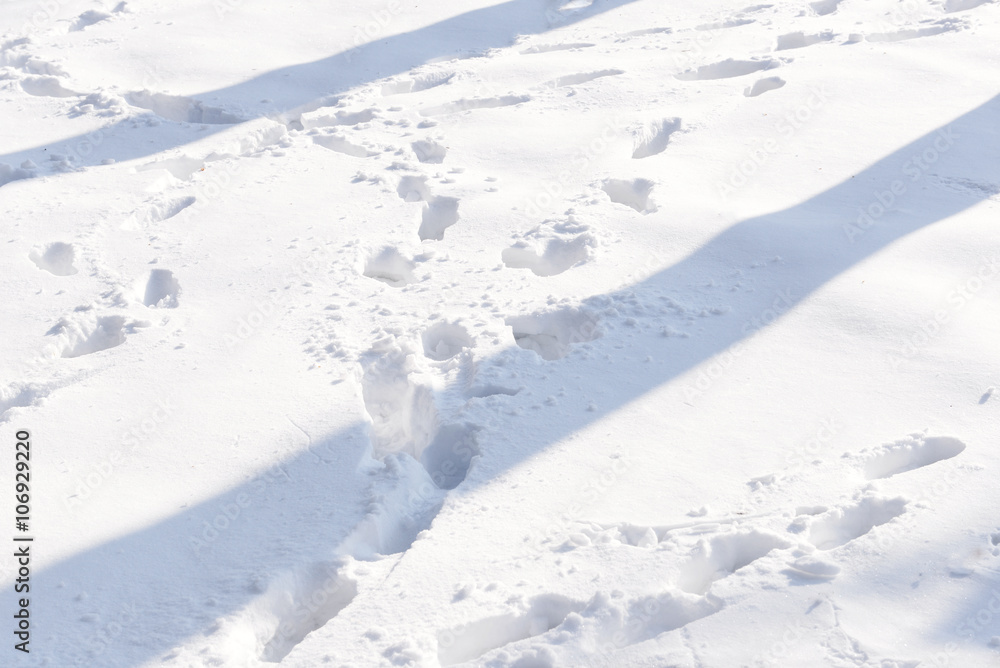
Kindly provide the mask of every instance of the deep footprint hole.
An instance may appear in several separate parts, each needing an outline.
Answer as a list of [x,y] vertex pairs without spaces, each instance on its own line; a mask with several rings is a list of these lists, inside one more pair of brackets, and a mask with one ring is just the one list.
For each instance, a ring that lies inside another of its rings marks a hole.
[[440,489],[449,490],[456,488],[466,477],[474,458],[481,454],[477,434],[480,428],[470,424],[454,424],[442,426],[433,440],[421,454],[420,461],[434,482]]
[[321,628],[352,602],[358,592],[357,582],[341,574],[334,564],[317,562],[273,584],[265,596],[266,605],[276,620],[274,634],[265,642],[260,658],[262,662],[279,663],[310,633]]
[[445,230],[458,222],[459,218],[458,210],[459,202],[458,198],[443,196],[435,196],[424,206],[421,217],[421,223],[417,233],[422,241],[429,240],[443,241]]
[[380,281],[394,287],[402,287],[416,281],[414,274],[416,263],[404,257],[397,249],[387,246],[372,255],[366,260],[363,271],[364,276]]
[[572,349],[573,345],[593,341],[603,335],[597,317],[586,311],[574,307],[561,310],[507,318],[504,323],[511,328],[515,342],[519,347],[536,352],[543,360],[552,361],[565,357]]
[[[440,632],[437,637],[439,662],[443,666],[451,666],[476,659],[493,650],[518,641],[538,636],[559,626],[571,613],[583,611],[585,604],[555,594],[546,594],[534,598],[527,612],[520,614],[511,613],[483,619]],[[516,665],[537,665],[519,663]]]
[[657,209],[650,199],[651,192],[655,184],[650,180],[640,178],[632,180],[608,179],[603,182],[602,189],[608,196],[612,202],[625,205],[640,213],[650,213]]
[[60,242],[55,242],[48,245],[42,254],[32,250],[28,257],[35,263],[38,268],[57,276],[69,276],[77,273],[74,263],[75,259],[75,250],[72,244]]
[[170,270],[162,269],[155,269],[151,271],[144,290],[143,303],[146,307],[157,308],[176,308],[178,304],[178,297],[180,290],[179,282]]
[[422,343],[425,356],[436,361],[445,361],[454,357],[466,349],[471,348],[475,345],[473,338],[461,324],[441,322],[433,325],[422,333]]

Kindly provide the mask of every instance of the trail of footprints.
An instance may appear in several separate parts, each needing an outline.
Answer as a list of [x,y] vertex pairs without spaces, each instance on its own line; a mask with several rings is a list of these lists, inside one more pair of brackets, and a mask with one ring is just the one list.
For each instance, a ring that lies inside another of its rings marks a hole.
[[[459,486],[476,464],[482,427],[438,406],[437,389],[464,375],[465,398],[515,395],[520,391],[473,364],[470,353],[477,339],[462,321],[437,320],[423,329],[418,338],[391,333],[380,338],[359,358],[358,371],[364,410],[369,419],[369,437],[374,458],[382,463],[371,484],[369,511],[327,562],[310,564],[272,583],[265,594],[237,621],[237,628],[253,628],[266,661],[279,661],[312,631],[321,627],[347,606],[359,590],[350,563],[403,555],[422,532],[430,528],[448,492]],[[522,602],[524,610],[476,621],[460,628],[443,629],[438,633],[439,659],[442,665],[454,665],[548,632],[581,615],[600,615],[607,611],[607,596],[599,594],[591,601],[574,601],[560,596],[544,595]],[[561,359],[575,346],[602,336],[605,312],[626,318],[630,312],[643,312],[648,307],[628,294],[593,298],[581,306],[569,306],[507,319],[517,344],[549,360]],[[639,642],[719,610],[722,604],[713,598],[682,591],[630,602],[640,615],[653,603],[661,607],[653,621],[636,631],[625,618],[601,628],[609,637],[624,633],[630,642]],[[292,618],[287,600],[305,600],[317,583],[314,571],[327,573],[324,583],[335,582],[336,602],[306,619]],[[392,284],[413,268],[390,247],[382,251],[365,265],[371,278]],[[692,567],[687,589],[705,589],[713,578],[703,565]],[[412,178],[396,191],[399,197],[423,188],[423,179]],[[756,559],[755,554],[725,557],[735,570]],[[685,313],[685,308],[666,297],[661,308],[668,313]],[[766,552],[773,546],[765,535],[751,551]],[[267,624],[262,624],[256,616],[262,606],[269,611]],[[564,232],[581,233],[576,226]]]
[[[162,170],[182,185],[194,183],[212,162],[283,149],[291,145],[290,132],[305,131],[316,145],[353,157],[366,158],[379,154],[380,147],[351,140],[344,130],[361,130],[379,116],[375,109],[352,110],[322,107],[289,119],[284,124],[262,121],[230,150],[212,153],[203,158],[182,154],[155,160],[138,167],[138,171]],[[113,290],[112,298],[81,307],[55,324],[47,333],[54,339],[47,348],[50,356],[79,357],[104,351],[124,343],[129,335],[151,323],[108,311],[135,300],[148,308],[176,308],[181,285],[169,270],[153,269],[146,278],[132,286]],[[588,226],[570,219],[546,222],[529,231],[500,255],[509,268],[528,269],[538,276],[553,276],[589,260],[598,242]],[[84,96],[74,108],[79,113],[122,115],[129,105],[149,111],[162,118],[179,123],[236,123],[243,120],[193,99],[147,92],[128,94],[121,98],[101,92]],[[400,197],[421,207],[417,235],[421,241],[442,241],[447,229],[459,222],[459,198],[432,194],[426,176],[403,175],[396,188]],[[554,360],[569,350],[569,333],[582,319],[572,311],[539,314],[510,319],[517,343]],[[200,198],[190,194],[173,194],[177,189],[164,182],[164,190],[124,219],[119,228],[126,232],[151,231],[155,226],[194,211]],[[416,282],[415,270],[423,256],[406,257],[394,247],[383,247],[368,257],[361,273],[397,288]],[[63,96],[56,78],[68,76],[61,67],[22,55],[11,58],[9,51],[21,49],[24,43],[14,40],[3,44],[3,64],[19,66],[28,74],[27,86],[40,94]],[[58,276],[68,276],[78,271],[76,244],[54,242],[30,252],[30,258],[40,269]],[[671,135],[680,128],[680,119],[665,119],[640,131],[633,157],[646,157],[663,152]],[[633,182],[609,181],[604,187],[611,200],[645,212],[651,183],[640,179]],[[426,90],[450,83],[453,73],[433,73],[382,85],[382,95],[390,96]],[[529,101],[530,96],[471,99],[421,111],[424,117]],[[432,165],[444,164],[448,150],[439,137],[412,140],[410,148],[418,163]],[[599,78],[621,74],[620,69],[564,76],[541,87],[579,85]],[[35,175],[36,166],[26,164],[18,169],[0,166],[3,182]],[[83,28],[107,17],[81,23]],[[66,169],[76,169],[69,155]],[[50,77],[42,81],[29,78],[36,76]],[[586,48],[574,44],[565,48]]]
[[[371,485],[371,508],[330,561],[309,564],[270,583],[254,606],[269,611],[270,619],[243,619],[254,631],[264,661],[279,661],[310,633],[342,611],[358,593],[357,582],[345,574],[349,561],[403,553],[432,522],[448,492],[463,482],[479,453],[479,426],[459,420],[442,423],[433,387],[465,360],[476,339],[461,322],[440,321],[422,331],[417,351],[405,339],[378,342],[359,362],[363,405],[369,418],[373,455],[384,464]],[[524,642],[536,636],[566,634],[583,619],[591,620],[596,642],[620,647],[660,635],[723,609],[725,603],[711,592],[715,584],[766,560],[783,560],[789,577],[818,582],[835,578],[841,569],[826,556],[905,514],[907,501],[868,494],[836,508],[802,508],[784,535],[740,526],[697,538],[667,590],[621,602],[600,591],[588,602],[545,593],[521,603],[521,610],[438,632],[439,661],[453,666],[514,645],[527,663],[545,658]],[[261,122],[232,149],[197,158],[182,154],[151,161],[138,170],[163,170],[185,187],[211,162],[289,148],[299,132],[318,147],[355,159],[372,159],[396,149],[365,139],[365,129],[381,117],[377,108],[353,110],[337,106],[323,106],[273,122]],[[245,119],[194,99],[142,91],[120,97],[101,92],[83,95],[64,84],[68,74],[58,65],[28,56],[25,41],[10,40],[0,46],[0,65],[16,71],[21,89],[32,95],[78,98],[74,113],[120,116],[130,105],[177,123],[236,124]],[[180,304],[181,284],[170,270],[157,268],[107,301],[79,308],[49,330],[59,357],[74,358],[114,348],[147,323],[112,311],[124,299],[151,309],[177,308]],[[527,270],[539,277],[554,277],[591,260],[599,243],[595,229],[570,214],[560,220],[546,220],[516,238],[499,256],[509,270]],[[507,317],[516,344],[550,361],[564,357],[575,346],[603,335],[599,303]],[[396,195],[420,211],[416,234],[421,242],[440,242],[459,221],[460,198],[434,193],[427,175],[394,162]],[[888,478],[959,455],[965,446],[954,438],[921,438],[884,447],[864,460],[863,471],[868,479]],[[540,84],[531,94],[507,94],[459,99],[420,108],[418,130],[432,130],[442,116],[532,103],[537,91],[581,85],[625,74],[621,69],[566,74]],[[649,549],[700,533],[701,521],[682,528],[580,525],[557,549],[575,551],[600,542]],[[407,257],[395,246],[384,246],[366,256],[360,274],[398,289],[417,283],[422,254]],[[198,197],[165,189],[134,212],[121,226],[124,231],[141,231],[192,211]],[[607,178],[595,186],[611,203],[645,215],[656,211],[653,180]],[[781,60],[764,57],[742,60],[733,58],[680,71],[675,78],[685,82],[737,78],[779,68]],[[680,118],[661,118],[633,127],[632,159],[645,159],[663,153],[682,127]],[[29,257],[39,269],[64,278],[80,271],[74,243],[54,242],[32,250]],[[454,72],[433,72],[384,82],[379,89],[386,100],[452,84]],[[409,154],[425,167],[447,163],[448,145],[442,136],[430,133],[409,141]],[[867,35],[869,42],[897,41],[963,29],[964,21],[946,18],[927,27]],[[778,36],[774,51],[787,51],[834,41],[837,36],[827,31],[810,34],[798,32]],[[769,6],[761,5],[721,21],[696,26],[699,31],[737,28],[755,22],[751,15]],[[593,48],[590,42],[536,44],[520,51],[525,56]],[[468,397],[516,394],[519,389],[483,380],[469,384]],[[28,162],[17,167],[0,164],[0,185],[37,174],[38,166]],[[752,98],[786,85],[779,76],[759,78],[743,94]],[[84,30],[115,15],[92,10],[80,15],[69,29]],[[320,589],[330,595],[303,620],[299,604]],[[974,9],[986,0],[947,0],[943,8],[950,13]],[[0,404],[5,409],[30,403],[38,393],[28,388]],[[648,28],[621,36],[624,40],[670,35],[671,28]],[[841,0],[823,0],[809,5],[820,16],[835,13]],[[54,170],[79,168],[68,158],[51,166]],[[606,615],[611,608],[626,610],[623,616]],[[427,365],[412,365],[415,358],[427,359]]]
[[[576,601],[553,595],[543,595],[531,600],[523,613],[486,618],[438,633],[439,655],[443,666],[494,656],[502,649],[509,660],[529,656],[545,645],[562,643],[558,636],[579,636],[581,627],[587,629],[589,645],[613,651],[679,628],[724,609],[725,601],[713,592],[717,583],[752,572],[757,567],[765,573],[780,572],[796,584],[822,583],[836,578],[842,569],[836,562],[836,552],[899,518],[907,511],[908,501],[901,497],[887,497],[871,492],[858,492],[852,501],[833,508],[802,506],[784,534],[753,527],[754,518],[731,517],[724,520],[699,520],[672,526],[600,525],[583,521],[537,546],[558,553],[579,550],[636,549],[678,555],[665,589],[645,596],[613,602],[607,593],[597,591],[590,601]],[[853,456],[853,469],[866,479],[888,478],[959,456],[966,446],[956,438],[917,435]],[[1000,532],[990,537],[992,547],[1000,544]],[[534,636],[546,636],[538,643],[529,642]],[[609,614],[609,609],[625,613]]]
[[[255,622],[263,660],[278,661],[311,631],[322,626],[347,605],[358,590],[346,573],[346,559],[364,560],[405,553],[421,531],[429,528],[447,493],[463,482],[479,452],[479,425],[456,419],[443,421],[434,389],[444,377],[468,366],[468,351],[476,345],[474,335],[460,322],[438,320],[421,332],[418,350],[409,339],[390,336],[376,343],[360,360],[361,393],[374,457],[384,464],[371,486],[372,508],[336,551],[340,557],[273,582],[262,600],[274,620],[263,628]],[[508,269],[527,269],[542,277],[557,275],[589,260],[598,242],[591,227],[569,215],[563,220],[547,220],[524,234],[500,255]],[[583,307],[566,307],[506,319],[517,344],[549,361],[568,355],[573,345],[602,336],[597,303]],[[441,661],[447,666],[484,653],[495,640],[496,625],[504,625],[499,637],[514,641],[556,627],[579,605],[566,606],[558,597],[536,599],[525,615],[481,622],[488,635],[466,632],[454,648],[442,650]],[[459,222],[459,199],[434,193],[428,174],[396,167],[395,196],[420,209],[417,236],[422,243],[440,242],[448,229]],[[430,254],[407,255],[391,244],[370,252],[362,261],[361,272],[367,278],[402,290],[420,281],[420,266]],[[291,620],[284,607],[266,602],[303,599],[317,579],[308,573],[319,569],[338,584],[336,603],[305,620]],[[656,210],[649,197],[654,183],[641,179],[601,184],[610,199],[642,213]],[[670,135],[680,129],[680,119],[666,119],[638,130],[633,152],[637,158],[658,154],[666,148]],[[440,137],[412,141],[411,149],[421,164],[443,164],[448,152]],[[466,395],[471,398],[516,394],[519,390],[478,376],[471,372]],[[337,121],[375,118],[349,111],[331,112],[320,109],[313,113]],[[382,91],[397,95],[421,86],[409,83]],[[302,115],[302,126],[321,127],[314,116]],[[443,77],[435,80],[439,86],[449,80]],[[462,108],[484,108],[463,103]]]
[[[101,264],[98,246],[109,231],[105,225],[97,225],[80,232],[73,241],[54,241],[35,245],[26,256],[40,270],[69,281],[82,270],[100,278],[108,290],[59,319],[46,333],[38,357],[24,362],[32,370],[25,375],[36,379],[20,389],[12,386],[0,390],[9,400],[0,401],[0,420],[5,420],[8,409],[33,405],[49,394],[50,388],[63,386],[68,367],[60,366],[57,360],[79,358],[101,353],[125,344],[129,337],[153,325],[153,313],[180,306],[181,282],[170,269],[154,268],[136,278],[120,277]],[[196,210],[202,194],[220,186],[215,182],[197,177],[212,165],[290,146],[286,125],[267,120],[250,122],[251,129],[203,158],[182,154],[156,160],[137,166],[136,171],[157,171],[164,175],[152,189],[158,192],[114,223],[122,232],[146,234],[153,245],[166,225],[179,226]],[[86,95],[73,107],[74,113],[118,116],[125,114],[129,104],[144,106],[164,118],[187,122],[235,122],[240,119],[222,117],[192,99],[157,96],[128,100],[103,93]],[[0,62],[50,77],[67,76],[61,67],[23,55],[11,56],[9,51],[23,49],[26,42],[15,40],[4,43]],[[16,171],[0,163],[0,185],[18,178],[32,178],[41,170],[28,160]],[[54,171],[71,171],[83,168],[72,155],[53,155],[49,164]],[[168,321],[165,313],[157,319],[162,325]],[[111,221],[121,212],[111,212]]]
[[[906,499],[861,492],[853,501],[834,508],[801,508],[785,534],[744,526],[753,520],[729,519],[730,529],[723,528],[726,522],[696,521],[679,526],[652,527],[579,523],[564,537],[545,542],[557,553],[600,546],[678,553],[678,561],[664,590],[628,599],[619,592],[596,592],[590,600],[576,600],[555,594],[542,594],[513,604],[512,612],[476,620],[438,632],[438,658],[443,667],[474,661],[497,661],[499,665],[533,665],[533,659],[548,659],[538,665],[552,665],[545,646],[562,644],[572,639],[588,644],[588,656],[607,656],[630,645],[671,632],[725,608],[725,600],[713,592],[715,584],[761,567],[763,572],[779,571],[798,584],[822,583],[836,578],[842,569],[828,556],[906,513]],[[890,477],[958,456],[966,448],[959,439],[916,435],[855,456],[855,469],[869,479]],[[989,539],[999,555],[1000,531]],[[589,639],[580,641],[581,633]]]
[[[5,78],[15,78],[26,93],[38,96],[76,98],[72,113],[120,116],[130,107],[148,110],[157,117],[180,123],[215,124],[235,124],[248,120],[228,110],[211,106],[192,98],[148,91],[133,91],[120,95],[103,91],[82,94],[66,83],[70,75],[61,65],[31,56],[28,38],[10,38],[0,44],[0,67],[5,70]],[[372,121],[376,117],[373,109],[355,111],[322,109],[323,101],[318,101],[313,111],[291,116],[286,123],[289,130],[318,130],[311,138],[317,145],[354,157],[374,157],[381,152],[380,147],[356,142],[335,128],[348,128]],[[765,57],[746,60],[733,58],[689,68],[674,75],[682,82],[734,78],[779,67],[780,61]],[[924,21],[914,27],[849,35],[845,43],[853,43],[865,39],[871,42],[892,42],[931,36],[968,28],[968,22],[960,16]],[[462,99],[420,109],[419,113],[433,123],[432,118],[443,115],[529,103],[534,98],[528,94],[504,94]],[[381,85],[381,94],[386,98],[429,90],[452,82],[456,73],[437,71],[405,78],[396,78]],[[693,26],[694,31],[728,30],[756,23],[756,14],[772,9],[771,4],[749,6],[726,18]],[[834,41],[838,36],[827,29],[816,33],[794,32],[778,36],[773,50],[786,51]],[[117,20],[125,9],[123,2],[110,11],[88,10],[64,24],[69,31],[85,30],[107,21]],[[609,69],[567,74],[540,85],[540,89],[580,85],[605,77],[621,75],[623,70]],[[536,43],[519,51],[523,56],[593,48],[591,42]],[[36,176],[39,172],[38,165],[29,160],[20,166],[0,164],[0,187],[11,181]],[[945,0],[940,9],[944,14],[961,14],[987,4],[987,0]],[[780,77],[767,77],[746,88],[744,95],[754,97],[781,87],[786,83]],[[54,171],[80,170],[79,155],[54,156],[47,166]],[[438,164],[444,159],[439,147],[415,145],[413,149],[421,162]],[[808,5],[817,16],[828,16],[839,12],[841,0],[819,0]],[[621,35],[623,40],[675,34],[671,27],[652,27]],[[560,11],[578,9],[565,4]],[[155,119],[147,118],[145,124],[155,124]]]
[[[131,334],[152,324],[129,307],[134,302],[150,309],[176,308],[179,304],[180,283],[169,269],[152,269],[148,275],[126,284],[116,277],[105,276],[112,288],[106,295],[60,319],[46,334],[49,338],[42,355],[43,359],[74,358],[95,354],[122,345]],[[75,115],[122,116],[132,106],[172,122],[233,124],[244,120],[218,108],[210,107],[194,99],[145,91],[119,96],[101,92],[86,95],[73,91],[63,82],[69,75],[61,65],[33,58],[27,50],[32,42],[26,39],[10,39],[0,44],[0,63],[28,94],[77,98],[70,112]],[[200,158],[184,154],[158,159],[139,166],[136,171],[161,170],[170,177],[161,185],[162,190],[124,219],[119,228],[127,232],[146,231],[154,235],[155,226],[192,212],[199,198],[191,194],[179,194],[175,191],[206,186],[195,178],[215,161],[232,160],[266,151],[276,151],[291,145],[288,130],[295,125],[262,120],[251,123],[257,128],[243,134],[235,145]],[[371,121],[376,116],[373,109],[351,112],[338,109],[305,116],[299,127],[322,128],[312,139],[316,144],[351,155],[370,155],[374,152],[357,146],[326,126],[352,126]],[[53,242],[33,248],[27,256],[39,269],[60,277],[69,277],[79,272],[81,240],[88,247],[87,238],[72,242]],[[457,200],[446,198],[430,198],[424,216],[422,236],[440,238],[445,228],[457,221]],[[404,283],[411,279],[405,261],[390,254],[372,260],[364,272],[391,283]],[[441,163],[447,149],[433,141],[416,141],[411,146],[420,162]],[[18,168],[0,164],[0,184],[37,175],[41,169],[34,163],[28,160]],[[45,393],[5,388],[4,410],[33,403]],[[72,30],[81,30],[114,17],[112,13],[89,11],[70,24]],[[54,155],[47,165],[54,171],[70,171],[82,168],[76,155]],[[403,86],[413,90],[422,90],[448,82],[449,76],[414,80]],[[145,116],[146,125],[156,125],[155,116]]]

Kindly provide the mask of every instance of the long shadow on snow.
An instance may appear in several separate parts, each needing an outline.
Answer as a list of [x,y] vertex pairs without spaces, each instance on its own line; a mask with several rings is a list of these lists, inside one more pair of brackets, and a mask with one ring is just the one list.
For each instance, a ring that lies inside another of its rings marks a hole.
[[[312,62],[280,68],[231,86],[190,96],[193,100],[212,107],[222,105],[229,114],[240,108],[250,110],[238,120],[246,121],[265,116],[291,119],[305,111],[330,103],[328,99],[371,81],[405,72],[434,60],[478,55],[490,49],[507,47],[519,36],[542,34],[554,28],[564,27],[631,3],[636,0],[598,0],[587,8],[563,12],[554,9],[559,5],[549,0],[509,0],[500,4],[470,11],[413,31],[392,36]],[[232,127],[234,123],[212,123],[202,126],[202,121],[192,118],[193,125],[204,128],[196,132],[171,121],[155,127],[134,128],[131,119],[125,119],[102,129],[24,150],[0,155],[0,163],[18,165],[29,159],[41,164],[52,154],[67,154],[77,158],[78,166],[100,165],[103,159],[111,158],[119,162],[146,157],[178,147]],[[276,103],[274,108],[259,110],[262,91]]]
[[[599,411],[553,414],[557,406],[523,415],[516,449],[489,448],[490,434],[482,434],[483,453],[461,490],[484,483],[555,442],[767,328],[753,319],[774,320],[833,278],[907,235],[957,214],[992,195],[1000,179],[1000,95],[874,163],[863,172],[789,209],[742,221],[725,230],[682,261],[610,297],[626,297],[630,293],[648,298],[702,289],[706,276],[722,276],[764,257],[782,256],[782,264],[771,265],[752,293],[743,293],[729,314],[704,320],[704,331],[697,338],[664,338],[654,366],[616,347],[614,334],[591,342],[593,362],[577,358],[571,366],[551,361],[547,373],[560,374],[605,390]],[[38,612],[39,654],[50,652],[60,666],[79,656],[84,665],[133,666],[151,660],[198,633],[210,633],[213,619],[235,612],[261,597],[264,590],[251,582],[254,572],[264,581],[302,566],[297,544],[315,543],[314,532],[322,531],[332,554],[367,511],[358,500],[366,496],[367,474],[352,473],[365,459],[366,447],[362,424],[345,432],[329,435],[322,443],[330,461],[325,463],[305,451],[281,465],[295,484],[275,480],[251,483],[228,491],[147,528],[74,555],[37,574],[33,581]],[[135,611],[91,658],[64,642],[53,611],[100,612],[99,628],[121,615],[109,602],[123,599],[135,602]],[[220,536],[196,556],[189,542],[242,493],[252,501]],[[878,216],[877,194],[889,191],[898,182],[894,205]],[[847,235],[844,225],[857,225],[859,208],[870,209],[873,217]],[[309,596],[310,576],[288,587]],[[960,192],[941,186],[942,178],[968,186]],[[84,605],[72,597],[83,588],[93,592]],[[271,627],[266,625],[257,642],[267,642]],[[919,169],[912,158],[922,156],[926,169]],[[305,623],[320,625],[326,614]],[[769,318],[776,298],[783,302]]]

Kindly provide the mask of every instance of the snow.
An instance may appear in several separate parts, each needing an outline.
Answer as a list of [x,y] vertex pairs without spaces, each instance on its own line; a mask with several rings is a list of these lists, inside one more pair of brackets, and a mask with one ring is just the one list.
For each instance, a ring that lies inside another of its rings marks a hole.
[[11,537],[31,535],[30,655],[14,650],[15,550],[0,560],[7,639],[2,666],[383,666],[551,668],[557,666],[985,666],[1000,663],[1000,454],[997,450],[1000,307],[1000,101],[996,88],[1000,4],[989,0],[832,0],[759,4],[625,0],[321,3],[5,0],[0,18],[0,197],[2,201],[0,431],[4,485],[13,486],[17,432],[31,431],[31,532],[16,531],[13,494],[0,506]]

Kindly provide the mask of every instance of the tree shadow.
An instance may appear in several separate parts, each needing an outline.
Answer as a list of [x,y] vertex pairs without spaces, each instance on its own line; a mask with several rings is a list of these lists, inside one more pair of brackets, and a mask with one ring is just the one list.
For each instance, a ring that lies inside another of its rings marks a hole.
[[[741,346],[835,277],[904,237],[957,214],[992,195],[1000,178],[1000,96],[882,158],[857,175],[791,208],[739,222],[718,235],[683,260],[626,289],[589,300],[579,311],[585,318],[546,321],[563,323],[553,337],[564,337],[567,359],[548,362],[547,374],[602,390],[600,407],[593,411],[539,410],[523,415],[516,449],[489,448],[489,434],[481,434],[481,455],[458,490],[467,491],[483,484],[568,435],[701,364],[741,354]],[[229,631],[213,626],[214,620],[252,607],[243,638],[258,653],[325,621],[309,598],[327,582],[335,583],[330,597],[342,603],[346,586],[335,554],[345,546],[407,535],[401,547],[432,519],[444,491],[402,495],[387,525],[356,529],[368,514],[371,465],[365,424],[323,438],[318,452],[303,452],[282,463],[280,473],[234,488],[158,523],[64,559],[37,574],[38,654],[62,665],[136,666],[200,635],[208,647]],[[754,292],[741,292],[727,313],[703,319],[703,332],[691,338],[636,336],[626,351],[619,344],[630,335],[623,317],[612,313],[616,304],[650,304],[670,295],[705,295],[704,279],[749,269],[761,259],[781,256],[756,278]],[[386,476],[414,481],[423,474],[414,460],[405,456],[386,459]],[[93,623],[96,646],[82,649],[71,644],[80,634],[63,634],[60,624]],[[302,554],[299,545],[313,545],[318,531],[330,546],[327,554]],[[308,572],[332,573],[329,578],[302,576],[304,563]],[[122,600],[135,603],[131,612],[116,609]],[[304,623],[283,631],[284,622],[300,618]],[[90,599],[76,600],[78,592],[90,589]],[[72,620],[96,614],[84,623]]]
[[[626,5],[636,0],[598,0],[588,7],[560,12],[560,3],[549,0],[510,0],[496,5],[469,11],[420,29],[363,43],[317,61],[279,68],[234,85],[186,97],[158,94],[167,85],[152,71],[143,83],[149,94],[137,90],[131,99],[137,106],[156,109],[170,121],[140,128],[134,118],[127,118],[100,129],[24,150],[0,154],[0,164],[18,165],[29,159],[39,163],[53,155],[72,157],[71,168],[95,166],[110,158],[118,162],[144,158],[188,144],[255,118],[269,117],[293,124],[302,112],[335,103],[337,96],[363,84],[408,71],[426,63],[480,56],[492,49],[507,47],[518,37],[540,34],[576,23]],[[263,106],[262,97],[273,101]],[[392,28],[391,16],[385,30]],[[198,126],[194,136],[190,125]]]

